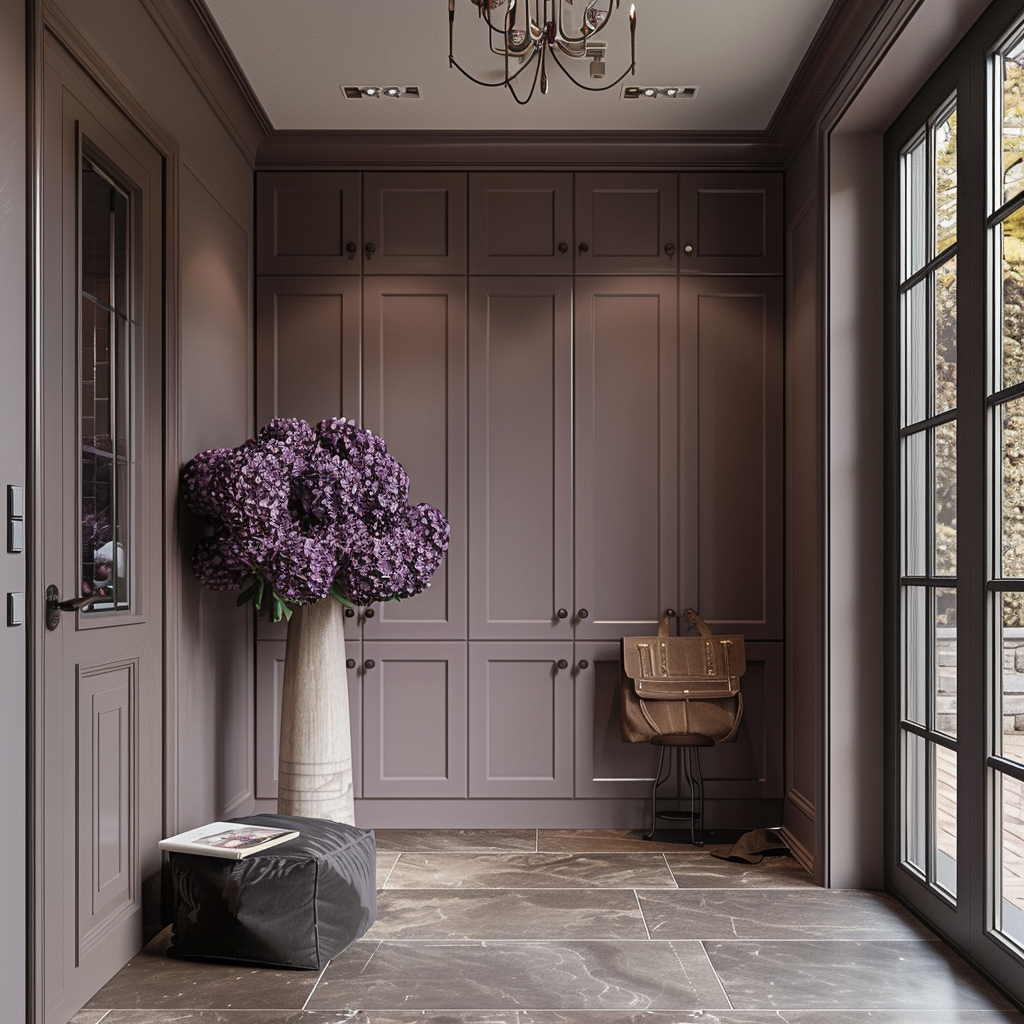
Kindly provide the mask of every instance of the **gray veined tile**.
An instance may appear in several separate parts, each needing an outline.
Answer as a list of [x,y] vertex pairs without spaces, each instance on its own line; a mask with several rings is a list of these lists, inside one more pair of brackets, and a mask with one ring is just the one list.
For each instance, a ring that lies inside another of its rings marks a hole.
[[440,1010],[585,1009],[696,1009],[729,1005],[699,942],[551,942],[407,943],[386,941],[376,945],[365,940],[355,944],[332,961],[308,1003],[309,1009],[429,1009]]
[[[579,1011],[557,1011],[521,1012],[518,1024],[1023,1024],[1024,1015],[1015,1011],[987,1010],[914,1011],[910,1010],[740,1010],[661,1011]],[[408,1024],[405,1020],[391,1022],[387,1020],[386,1024]],[[385,1024],[375,1019],[371,1024]],[[447,1018],[437,1017],[439,1023]]]
[[532,851],[536,850],[536,829],[375,829],[375,835],[378,850],[402,852],[417,852],[440,851],[469,852]]
[[644,840],[643,830],[605,829],[579,830],[575,829],[541,829],[538,833],[538,850],[542,852],[583,853],[657,852],[672,853],[680,851],[681,843]]
[[782,941],[713,941],[704,943],[710,959],[734,1007],[753,1009],[881,1009],[894,1010],[1011,1009],[1008,1003],[947,947],[938,942]]
[[538,940],[579,938],[598,939],[647,939],[647,932],[633,892],[627,889],[604,890],[582,889],[537,889],[512,890],[474,889],[446,890],[386,890],[379,895],[377,921],[367,935],[367,939],[436,940],[445,939]]
[[675,883],[661,853],[586,854],[501,854],[403,853],[387,882],[386,889],[471,888],[594,888],[675,887]]
[[791,856],[767,856],[757,865],[722,860],[711,856],[709,851],[694,850],[665,854],[678,888],[817,888],[803,867]]
[[376,857],[376,884],[378,889],[383,888],[388,878],[399,859],[400,854],[396,852],[383,852],[378,849]]
[[669,890],[639,891],[638,896],[651,937],[658,939],[800,939],[931,940],[934,935],[890,898],[878,893],[816,889],[705,890]]

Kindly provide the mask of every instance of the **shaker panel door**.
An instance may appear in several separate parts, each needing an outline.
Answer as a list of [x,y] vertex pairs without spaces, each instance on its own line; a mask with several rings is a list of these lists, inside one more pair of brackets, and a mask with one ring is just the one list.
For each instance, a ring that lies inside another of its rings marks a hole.
[[358,275],[362,272],[361,241],[361,175],[357,172],[264,171],[257,174],[256,223],[257,274]]
[[675,274],[677,270],[677,175],[673,173],[601,173],[576,175],[576,241],[575,270],[577,274]]
[[363,794],[367,797],[465,797],[467,728],[466,651],[465,643],[368,642],[363,645]]
[[[341,416],[360,421],[361,356],[360,335],[361,300],[359,279],[334,277],[271,277],[257,279],[256,366],[256,409],[258,426],[263,426],[273,417],[298,417],[315,424],[322,419]],[[257,640],[284,640],[286,633],[286,623],[272,623],[264,616],[257,617]],[[352,615],[346,621],[348,638],[358,638],[358,620]]]
[[627,743],[622,740],[619,722],[619,690],[623,680],[620,645],[613,643],[576,643],[575,651],[575,797],[620,797],[644,798],[649,796],[658,765],[659,750],[648,743]]
[[366,174],[364,184],[364,230],[363,273],[369,275],[396,274],[461,274],[466,272],[466,177],[464,173],[391,172]]
[[380,437],[409,474],[411,503],[425,502],[443,511],[451,525],[451,545],[428,589],[407,600],[381,603],[364,612],[364,639],[440,640],[466,638],[466,497],[467,475],[466,398],[466,303],[464,278],[375,278],[364,281],[364,425]]
[[679,493],[680,503],[680,605],[695,607],[715,632],[738,632],[750,639],[777,640],[783,639],[783,408],[782,283],[780,278],[684,278],[680,282],[681,381],[691,383],[681,408]]
[[661,612],[677,603],[677,338],[676,280],[667,278],[578,278],[576,282],[576,355],[575,384],[576,457],[575,480],[575,639],[600,640],[656,632]]
[[773,173],[742,174],[728,173],[685,173],[680,175],[680,273],[688,274],[783,274],[783,254],[782,175]]
[[532,172],[498,173],[471,173],[469,180],[469,273],[473,275],[500,274],[548,274],[571,275],[573,271],[573,179],[572,173],[536,173]]
[[573,714],[572,643],[471,642],[469,646],[470,683],[469,748],[469,797],[572,797],[573,788]]
[[[285,641],[261,641],[256,643],[256,689],[255,712],[256,744],[256,787],[255,796],[259,799],[277,799],[281,696],[284,677]],[[362,736],[362,683],[359,669],[362,659],[360,642],[347,642],[349,715],[351,733],[354,798],[362,796],[361,748]]]
[[470,635],[475,639],[572,639],[573,596],[571,402],[571,280],[556,278],[476,278],[470,280],[470,592]]

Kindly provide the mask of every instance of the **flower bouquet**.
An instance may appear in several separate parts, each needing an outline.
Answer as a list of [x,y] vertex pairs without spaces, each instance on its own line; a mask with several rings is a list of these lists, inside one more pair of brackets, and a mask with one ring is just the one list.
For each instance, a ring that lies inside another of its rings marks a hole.
[[441,512],[427,504],[409,505],[409,477],[381,439],[342,417],[311,425],[300,419],[275,419],[242,446],[200,452],[182,470],[182,494],[187,508],[212,523],[212,534],[198,541],[191,562],[197,579],[214,590],[239,589],[238,604],[253,600],[258,613],[289,621],[282,712],[278,808],[280,812],[352,821],[350,736],[348,722],[342,606],[412,597],[428,586],[448,547],[450,527]]

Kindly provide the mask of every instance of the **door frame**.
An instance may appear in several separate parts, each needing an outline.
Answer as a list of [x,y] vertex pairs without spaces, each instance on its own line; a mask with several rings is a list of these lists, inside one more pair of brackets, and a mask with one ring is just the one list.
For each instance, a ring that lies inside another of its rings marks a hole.
[[164,834],[177,832],[177,662],[180,615],[180,559],[176,557],[178,472],[181,464],[180,393],[180,260],[178,230],[179,147],[177,141],[145,111],[128,83],[76,24],[44,0],[26,0],[29,135],[27,176],[29,185],[28,278],[26,518],[26,634],[28,717],[27,797],[28,817],[25,831],[27,846],[27,1021],[43,1024],[43,1009],[41,808],[42,802],[42,658],[44,627],[41,494],[43,332],[42,327],[43,131],[42,114],[44,47],[49,36],[160,155],[163,162],[163,269],[162,350],[163,389],[160,554],[164,579],[162,676],[163,680],[162,792]]

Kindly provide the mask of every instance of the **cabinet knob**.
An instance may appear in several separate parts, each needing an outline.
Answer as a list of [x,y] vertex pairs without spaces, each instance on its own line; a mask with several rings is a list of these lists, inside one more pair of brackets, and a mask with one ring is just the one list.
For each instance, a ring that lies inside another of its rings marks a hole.
[[375,661],[372,659],[367,659],[364,663],[364,668],[368,670],[372,670],[375,666]]
[[581,670],[585,670],[589,668],[589,661],[586,659],[581,659],[578,663],[578,668]]
[[365,252],[367,257],[367,261],[371,259],[373,254],[376,250],[375,244],[372,242],[367,242],[364,247]]
[[344,615],[346,618],[350,618],[354,617],[355,613],[354,609],[350,607],[345,607],[344,611]]
[[565,659],[559,659],[557,662],[557,668],[561,670],[568,668],[568,661]]
[[669,242],[665,244],[664,249],[666,253],[669,257],[673,256],[676,250],[676,246],[673,242]]
[[556,613],[558,619],[567,619],[568,615],[567,609],[563,608],[559,608]]
[[579,253],[587,253],[589,250],[589,245],[585,242],[580,242],[578,247]]
[[356,667],[356,660],[352,658],[348,658],[346,661],[346,666],[348,669],[352,669]]
[[349,258],[352,259],[357,250],[357,246],[355,242],[351,241],[346,244],[345,248],[347,253],[349,254]]
[[367,607],[364,611],[364,618],[373,618],[375,615],[375,610],[371,607]]
[[589,614],[588,610],[585,608],[580,608],[577,613],[577,617],[582,620],[587,618]]
[[692,244],[688,244],[684,246],[684,252],[687,254],[693,254],[694,249]]
[[563,254],[567,252],[569,247],[567,243],[563,241],[559,243],[557,247],[559,252]]

